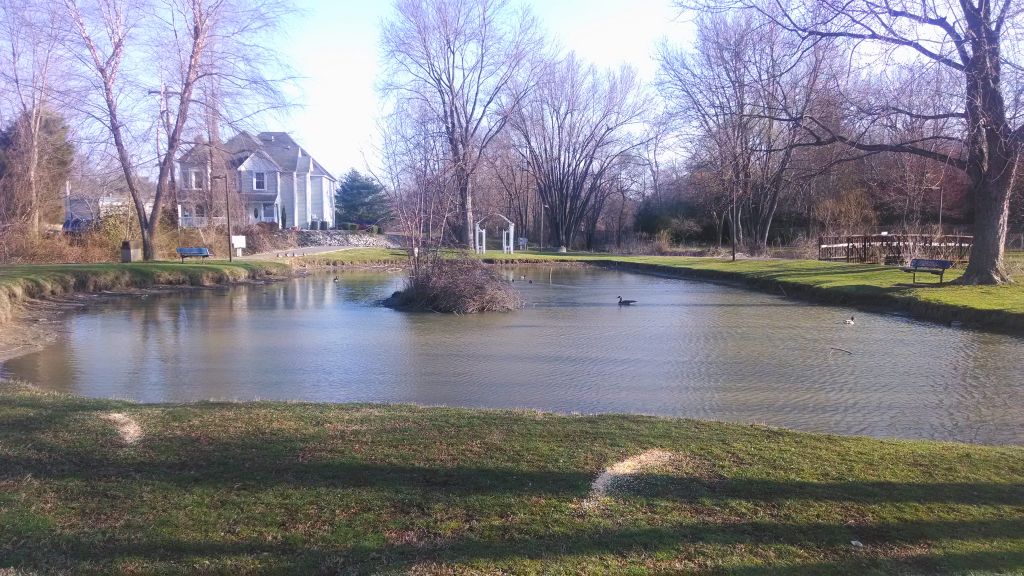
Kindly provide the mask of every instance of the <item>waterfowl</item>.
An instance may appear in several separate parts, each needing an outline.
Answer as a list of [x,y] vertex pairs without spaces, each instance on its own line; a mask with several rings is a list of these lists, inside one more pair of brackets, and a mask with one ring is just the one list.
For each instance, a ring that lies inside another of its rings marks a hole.
[[854,316],[852,316],[848,319],[844,320],[844,324],[847,325],[855,325]]
[[339,283],[339,279],[336,276],[333,280],[333,282],[337,283],[338,281]]
[[634,300],[623,300],[621,296],[618,296],[618,305],[621,306],[628,306],[636,303],[638,301]]

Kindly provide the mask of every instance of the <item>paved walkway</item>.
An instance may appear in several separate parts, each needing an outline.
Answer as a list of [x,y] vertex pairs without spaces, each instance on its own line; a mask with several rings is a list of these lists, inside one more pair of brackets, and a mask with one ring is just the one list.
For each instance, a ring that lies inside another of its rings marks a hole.
[[296,257],[355,249],[357,246],[309,246],[307,247],[286,249],[249,255],[238,258],[240,260],[273,260],[286,257]]

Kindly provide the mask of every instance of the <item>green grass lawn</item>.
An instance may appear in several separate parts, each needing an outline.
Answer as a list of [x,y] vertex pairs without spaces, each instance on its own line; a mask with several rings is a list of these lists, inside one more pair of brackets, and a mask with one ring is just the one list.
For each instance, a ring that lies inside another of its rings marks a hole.
[[[15,384],[0,384],[0,567],[32,574],[579,574],[1013,574],[1024,574],[1024,449],[817,435],[750,426],[624,415],[584,416],[401,406],[276,403],[145,405],[42,393]],[[617,483],[602,497],[591,493],[591,483],[605,467],[655,448],[672,456]],[[105,414],[123,413],[141,425],[142,440],[127,445]]]
[[377,248],[357,248],[353,249],[303,256],[296,259],[299,263],[309,266],[322,266],[326,267],[335,266],[341,267],[348,266],[377,266],[403,264],[409,260],[406,251],[401,249]]

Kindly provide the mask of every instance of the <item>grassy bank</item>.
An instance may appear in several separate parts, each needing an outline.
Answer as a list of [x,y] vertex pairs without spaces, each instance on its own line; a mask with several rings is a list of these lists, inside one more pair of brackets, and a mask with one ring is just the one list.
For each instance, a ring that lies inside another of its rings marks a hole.
[[186,263],[164,262],[129,264],[118,264],[110,263],[0,266],[0,324],[9,321],[16,306],[29,299],[61,296],[77,292],[93,292],[145,288],[160,285],[203,286],[232,283],[288,272],[290,268],[280,263],[251,261],[230,263],[223,261],[187,262]]
[[[924,319],[946,322],[955,321],[1024,334],[1024,278],[1009,286],[975,286],[937,285],[937,276],[918,274],[919,284],[911,284],[911,275],[891,266],[837,263],[812,260],[772,260],[750,259],[733,262],[717,258],[658,256],[620,256],[579,253],[566,254],[525,252],[512,255],[490,252],[481,257],[488,262],[502,264],[535,264],[577,262],[678,276],[731,281],[768,292],[827,303],[875,308],[898,308]],[[402,252],[367,249],[329,254],[335,265],[388,258],[397,264],[405,260]],[[1024,262],[1024,256],[1012,253],[1008,259],[1018,269]],[[957,279],[963,270],[952,269],[944,276],[947,281]]]
[[347,250],[304,256],[296,259],[300,265],[311,267],[366,267],[404,265],[408,260],[407,252],[401,249],[375,248],[358,248]]
[[[617,257],[597,260],[606,264],[632,266],[642,270],[738,281],[749,286],[786,295],[840,304],[902,308],[918,316],[941,321],[955,320],[1024,331],[1024,284],[1019,283],[1005,286],[977,286],[937,285],[937,276],[918,274],[919,284],[911,284],[911,275],[891,266],[851,264],[803,260],[743,260],[735,262],[702,258],[650,257]],[[946,275],[946,280],[953,280],[961,274],[962,270],[951,270]]]
[[[0,567],[49,574],[314,574],[683,573],[706,574],[1024,574],[1024,449],[825,436],[738,425],[636,416],[562,416],[521,412],[387,406],[260,403],[234,404],[144,405],[47,394],[10,384],[0,385]],[[640,454],[658,456],[618,468],[635,474],[618,477],[597,494],[591,485],[602,469]],[[138,425],[134,444],[120,436],[127,421]]]

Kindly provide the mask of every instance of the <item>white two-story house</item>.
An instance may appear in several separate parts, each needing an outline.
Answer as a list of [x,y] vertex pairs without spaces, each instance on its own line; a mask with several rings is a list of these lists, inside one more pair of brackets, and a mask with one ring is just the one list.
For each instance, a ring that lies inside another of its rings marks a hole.
[[220,222],[223,213],[224,177],[229,191],[234,191],[232,215],[237,216],[241,206],[248,223],[268,222],[277,224],[281,228],[313,228],[334,227],[337,180],[285,132],[262,132],[255,136],[243,131],[218,147],[199,142],[179,158],[178,213],[182,226],[201,226]]

